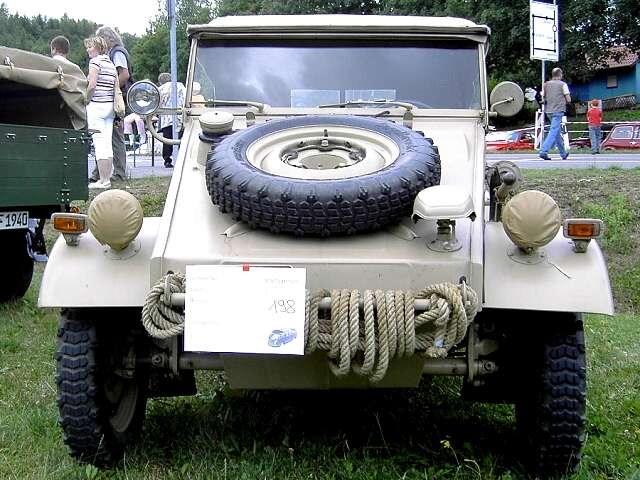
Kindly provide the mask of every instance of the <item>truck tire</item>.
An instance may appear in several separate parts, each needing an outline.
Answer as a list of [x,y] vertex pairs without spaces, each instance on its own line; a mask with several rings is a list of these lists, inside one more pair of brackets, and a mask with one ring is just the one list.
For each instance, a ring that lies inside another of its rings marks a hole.
[[575,472],[581,459],[581,449],[585,439],[586,411],[586,367],[583,325],[579,314],[554,314],[549,322],[536,326],[535,330],[542,333],[528,340],[533,347],[531,351],[533,364],[531,370],[523,379],[523,393],[516,404],[516,418],[520,432],[524,440],[527,454],[534,470],[544,478],[560,477]]
[[[135,325],[135,317],[118,312],[118,318],[108,309],[62,309],[58,334],[58,347],[56,355],[57,369],[56,379],[58,391],[59,423],[63,429],[64,441],[73,457],[100,467],[111,467],[121,458],[124,447],[136,439],[141,429],[146,407],[146,374],[135,369],[135,356],[130,355],[135,351],[138,341],[130,325]],[[126,376],[125,364],[133,375]]]
[[398,220],[411,212],[414,198],[422,189],[440,183],[440,157],[431,140],[408,128],[389,121],[372,118],[341,115],[318,115],[274,120],[250,127],[230,135],[213,148],[208,157],[206,168],[207,187],[213,203],[222,211],[254,227],[301,236],[323,236],[351,234],[379,229]]
[[3,263],[4,267],[0,277],[0,302],[6,302],[17,298],[21,298],[27,291],[31,283],[33,274],[34,262],[28,251],[27,238],[28,230],[12,230],[0,233],[0,250],[4,258]]

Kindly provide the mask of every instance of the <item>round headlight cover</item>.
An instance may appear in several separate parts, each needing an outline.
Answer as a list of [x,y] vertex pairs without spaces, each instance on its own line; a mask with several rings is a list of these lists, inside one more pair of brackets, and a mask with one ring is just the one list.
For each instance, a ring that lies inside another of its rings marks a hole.
[[507,202],[502,211],[502,223],[505,232],[514,244],[524,251],[531,251],[546,245],[554,239],[561,226],[561,212],[554,199],[544,192],[533,190],[529,190],[517,194]]
[[147,80],[142,80],[133,84],[128,91],[127,96],[127,102],[133,112],[143,116],[152,114],[159,108],[160,102],[160,94],[158,88],[151,82]]
[[95,197],[89,206],[87,214],[89,229],[99,243],[109,245],[113,250],[118,251],[124,250],[137,236],[141,229],[144,217],[142,208],[138,200],[130,193],[122,190],[112,189],[101,193]]

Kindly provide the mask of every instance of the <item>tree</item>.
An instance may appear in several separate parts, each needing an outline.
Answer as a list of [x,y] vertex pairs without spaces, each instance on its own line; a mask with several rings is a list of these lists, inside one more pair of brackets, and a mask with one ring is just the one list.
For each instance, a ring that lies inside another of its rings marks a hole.
[[[189,52],[189,42],[186,35],[187,24],[206,23],[216,16],[259,14],[371,14],[396,15],[457,16],[490,26],[493,31],[487,61],[491,83],[508,79],[527,87],[540,82],[540,61],[529,59],[529,0],[240,0],[177,0],[176,20],[178,79],[185,81]],[[586,79],[610,52],[611,47],[623,45],[640,52],[640,2],[636,0],[559,0],[560,20],[560,62],[568,79]],[[69,19],[66,15],[59,19],[49,19],[39,15],[31,18],[10,13],[6,5],[0,2],[0,44],[48,54],[50,40],[57,35],[65,35],[71,42],[70,60],[86,68],[87,59],[82,40],[95,32],[97,25],[90,21]],[[123,33],[123,41],[131,54],[135,78],[155,80],[160,72],[169,71],[169,30],[166,0],[158,0],[158,14],[141,38]],[[549,63],[549,71],[555,65]]]
[[6,5],[3,2],[0,6],[0,44],[10,47],[31,51],[45,55],[50,55],[50,42],[56,35],[64,35],[70,40],[70,50],[69,59],[82,67],[86,67],[88,63],[87,57],[83,43],[84,39],[94,34],[97,27],[96,23],[85,20],[78,20],[70,19],[66,14],[58,19],[44,17],[40,15],[31,18],[17,14],[11,15]]
[[[489,75],[493,82],[506,79],[515,81],[525,86],[539,83],[540,61],[529,59],[529,0],[331,0],[324,2],[313,0],[217,0],[217,15],[336,13],[442,16],[458,16],[489,26],[492,30],[491,44],[487,60]],[[568,79],[583,79],[593,73],[594,66],[599,64],[613,46],[626,45],[636,51],[640,51],[640,3],[636,0],[559,0],[561,60]]]
[[[168,72],[170,68],[170,56],[169,23],[166,1],[158,0],[158,14],[148,27],[145,35],[138,40],[132,51],[135,75],[136,79],[147,78],[155,82],[160,72]],[[192,24],[208,23],[214,17],[214,10],[211,0],[178,0],[176,6],[176,39],[178,80],[184,82],[186,78],[186,73],[189,55],[190,44],[186,34],[187,25]]]

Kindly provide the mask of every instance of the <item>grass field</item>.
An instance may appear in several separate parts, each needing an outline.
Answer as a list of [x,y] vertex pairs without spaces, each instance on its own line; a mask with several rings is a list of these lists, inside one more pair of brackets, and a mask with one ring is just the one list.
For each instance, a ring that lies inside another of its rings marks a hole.
[[[423,384],[417,391],[296,393],[259,392],[241,393],[230,391],[219,374],[203,373],[198,376],[200,391],[196,397],[150,400],[143,436],[116,470],[104,471],[75,462],[68,456],[57,421],[54,350],[56,345],[57,312],[36,308],[40,269],[25,299],[0,306],[0,479],[135,479],[139,478],[230,479],[520,479],[528,476],[518,461],[519,450],[510,406],[463,403],[459,398],[460,380],[441,378]],[[640,479],[640,247],[640,170],[611,170],[525,171],[525,188],[541,188],[558,200],[564,216],[598,215],[610,226],[602,243],[609,261],[618,315],[614,317],[586,316],[589,388],[587,437],[579,479]],[[143,179],[125,185],[142,200],[147,216],[161,213],[167,179]]]

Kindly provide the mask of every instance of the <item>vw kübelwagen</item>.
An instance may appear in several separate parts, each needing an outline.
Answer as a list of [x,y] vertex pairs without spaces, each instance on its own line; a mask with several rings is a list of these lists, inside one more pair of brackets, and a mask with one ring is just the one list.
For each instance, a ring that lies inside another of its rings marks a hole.
[[45,222],[54,212],[68,211],[72,200],[87,199],[87,155],[89,147],[84,102],[87,84],[85,76],[76,65],[29,52],[0,46],[0,193],[0,245],[4,273],[0,277],[0,302],[22,297],[30,286],[35,260],[46,260],[46,248],[43,233]]
[[[551,475],[572,471],[578,464],[585,431],[585,351],[581,313],[612,313],[612,300],[605,262],[595,241],[604,227],[598,219],[561,219],[557,203],[540,191],[517,192],[523,178],[517,166],[508,162],[486,164],[484,138],[491,116],[515,114],[523,105],[522,91],[507,81],[488,94],[485,67],[490,28],[455,18],[352,16],[266,16],[223,18],[188,28],[191,44],[185,105],[182,110],[159,109],[159,91],[151,82],[138,82],[128,93],[129,106],[141,115],[177,113],[183,117],[184,131],[181,146],[162,218],[141,218],[139,205],[125,192],[104,192],[92,202],[87,216],[91,231],[72,244],[58,239],[43,278],[39,305],[62,308],[57,356],[60,421],[73,456],[99,464],[113,463],[142,424],[147,397],[195,393],[194,369],[223,370],[231,389],[323,389],[416,387],[424,374],[464,376],[463,394],[471,400],[515,403],[524,447],[536,470]],[[275,349],[265,341],[271,331],[295,328],[300,334]],[[298,326],[282,321],[298,314]]]

